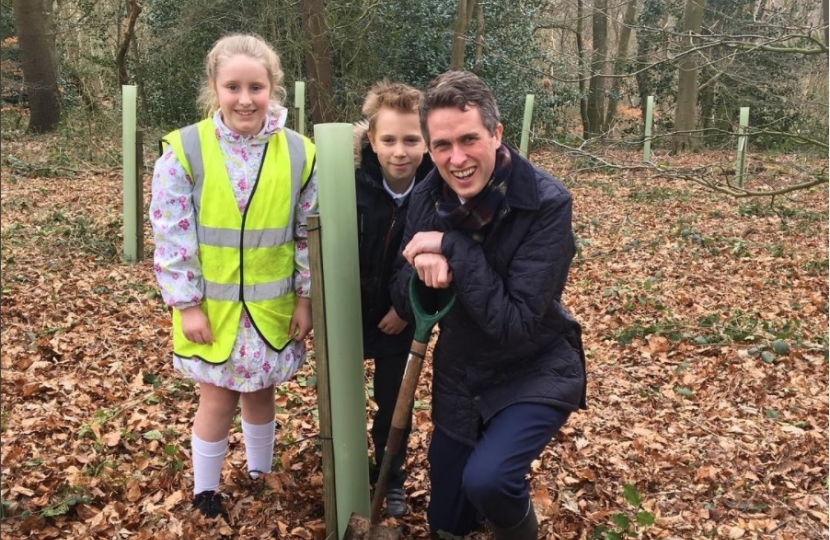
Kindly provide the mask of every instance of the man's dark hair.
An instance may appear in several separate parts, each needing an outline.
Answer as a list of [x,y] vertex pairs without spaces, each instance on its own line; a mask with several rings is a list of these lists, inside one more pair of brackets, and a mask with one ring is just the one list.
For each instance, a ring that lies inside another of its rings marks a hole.
[[493,94],[489,87],[474,73],[467,71],[448,71],[433,79],[428,85],[419,109],[421,129],[428,147],[431,142],[427,128],[427,114],[434,109],[453,107],[465,112],[471,105],[479,110],[483,124],[492,136],[500,122],[500,114]]

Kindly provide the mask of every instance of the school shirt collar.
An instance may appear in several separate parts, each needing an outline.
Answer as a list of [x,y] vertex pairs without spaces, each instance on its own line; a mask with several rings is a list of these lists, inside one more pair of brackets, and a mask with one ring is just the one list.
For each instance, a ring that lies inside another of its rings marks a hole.
[[414,177],[410,182],[409,186],[405,192],[401,194],[395,193],[390,187],[385,178],[383,180],[383,187],[392,198],[398,207],[402,205],[406,198],[412,190],[415,184]]

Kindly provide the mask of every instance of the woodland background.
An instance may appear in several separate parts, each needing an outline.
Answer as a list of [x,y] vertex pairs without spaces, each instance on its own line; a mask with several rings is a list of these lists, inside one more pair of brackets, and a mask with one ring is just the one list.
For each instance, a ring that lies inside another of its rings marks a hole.
[[[509,141],[518,145],[525,95],[536,94],[530,159],[566,182],[574,197],[574,228],[578,249],[564,301],[583,325],[589,365],[589,410],[578,413],[533,466],[533,495],[545,539],[690,538],[827,539],[828,513],[828,4],[798,0],[519,0],[297,1],[163,0],[1,0],[0,4],[2,236],[2,416],[2,538],[321,538],[324,531],[313,347],[300,377],[281,388],[275,407],[280,424],[274,472],[257,484],[245,479],[241,435],[235,425],[224,480],[230,521],[206,522],[190,511],[189,429],[196,402],[194,386],[170,370],[169,318],[152,278],[152,240],[147,222],[145,259],[132,265],[122,261],[120,84],[138,85],[140,127],[145,133],[145,199],[159,135],[199,118],[195,105],[205,53],[219,36],[230,31],[255,31],[272,43],[283,58],[290,107],[294,80],[307,81],[307,124],[356,120],[366,88],[383,76],[421,86],[446,69],[461,67],[478,72],[496,91]],[[425,457],[429,436],[429,366],[419,390],[409,469],[413,513],[399,522],[406,538],[427,538],[424,511],[428,498]],[[736,129],[739,107],[751,107],[746,183],[736,184]],[[652,94],[657,102],[651,160],[642,163],[644,102]]]

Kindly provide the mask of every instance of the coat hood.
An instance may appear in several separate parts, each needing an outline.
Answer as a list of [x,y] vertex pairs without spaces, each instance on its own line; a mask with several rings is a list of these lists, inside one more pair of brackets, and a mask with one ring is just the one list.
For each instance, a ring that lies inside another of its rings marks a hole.
[[363,160],[363,151],[369,144],[368,136],[369,122],[365,119],[353,124],[353,156],[355,169],[359,169],[361,167]]

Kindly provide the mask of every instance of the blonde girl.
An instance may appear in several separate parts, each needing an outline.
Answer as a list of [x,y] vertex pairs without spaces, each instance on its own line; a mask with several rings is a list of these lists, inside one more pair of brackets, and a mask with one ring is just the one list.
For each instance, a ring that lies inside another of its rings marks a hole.
[[240,403],[248,472],[254,477],[271,471],[274,442],[274,386],[289,379],[305,359],[304,339],[311,329],[310,279],[306,238],[306,217],[316,210],[315,146],[307,139],[285,127],[283,75],[278,55],[263,39],[254,35],[229,35],[216,42],[206,58],[206,81],[200,97],[207,119],[164,136],[162,154],[155,164],[150,211],[155,240],[154,269],[164,301],[171,309],[173,321],[173,363],[176,370],[198,383],[199,403],[192,428],[193,504],[203,515],[213,518],[223,513],[220,480],[232,420]]

